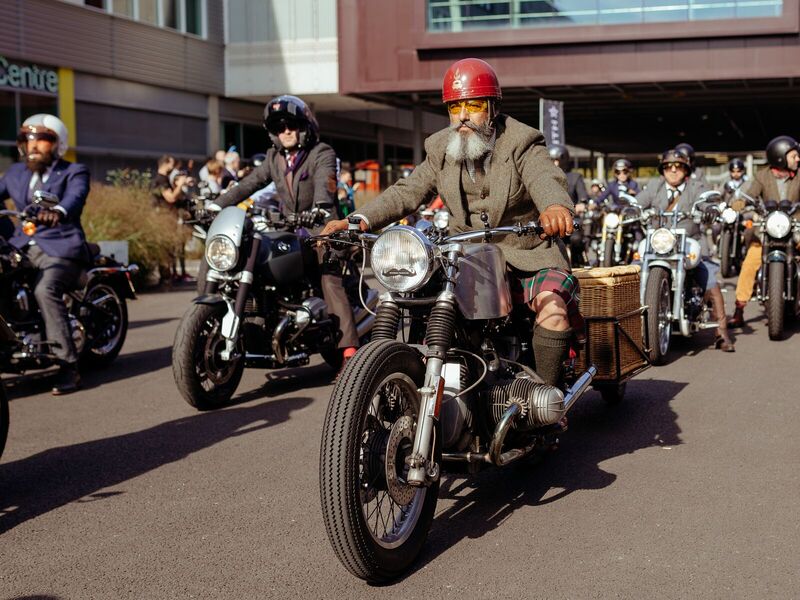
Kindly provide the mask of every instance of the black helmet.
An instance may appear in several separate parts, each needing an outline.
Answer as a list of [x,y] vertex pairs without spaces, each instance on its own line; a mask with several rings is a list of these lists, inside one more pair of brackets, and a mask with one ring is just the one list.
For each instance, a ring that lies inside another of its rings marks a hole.
[[629,160],[624,158],[620,158],[613,163],[612,169],[615,171],[628,170],[632,170],[632,164]]
[[689,172],[691,172],[691,166],[689,158],[686,153],[675,149],[671,149],[664,152],[661,156],[658,167],[658,173],[663,174],[665,165],[673,163],[678,163],[684,165]]
[[674,150],[678,152],[682,153],[686,155],[689,161],[689,166],[692,172],[694,171],[696,164],[695,150],[694,150],[693,146],[685,142],[683,142],[675,146]]
[[289,95],[281,95],[269,101],[266,105],[264,111],[264,125],[274,146],[280,151],[284,150],[277,135],[287,127],[300,130],[298,147],[307,149],[311,147],[318,141],[319,133],[319,125],[310,109],[303,100],[295,96]]
[[789,136],[778,136],[769,142],[766,149],[767,160],[771,167],[783,169],[787,169],[786,155],[792,150],[798,150],[798,142],[793,138]]
[[744,161],[739,158],[732,158],[728,164],[728,168],[729,172],[735,170],[733,169],[744,171],[746,167]]
[[568,150],[565,145],[558,144],[554,144],[549,147],[549,153],[551,160],[558,160],[560,165],[563,170],[569,167],[570,156]]

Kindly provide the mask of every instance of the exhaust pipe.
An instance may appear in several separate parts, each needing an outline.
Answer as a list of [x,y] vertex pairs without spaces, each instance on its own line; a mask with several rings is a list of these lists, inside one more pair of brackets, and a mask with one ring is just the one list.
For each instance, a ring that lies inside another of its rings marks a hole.
[[597,373],[597,368],[592,364],[575,382],[567,391],[564,400],[564,414],[566,414],[578,399],[581,398],[591,384]]
[[284,332],[290,321],[291,317],[287,315],[279,322],[274,331],[272,338],[272,347],[275,358],[278,364],[283,365],[285,364],[285,355],[282,337],[283,339]]
[[372,329],[376,317],[364,311],[364,313],[369,316],[363,319],[358,323],[356,328],[358,337],[361,338]]

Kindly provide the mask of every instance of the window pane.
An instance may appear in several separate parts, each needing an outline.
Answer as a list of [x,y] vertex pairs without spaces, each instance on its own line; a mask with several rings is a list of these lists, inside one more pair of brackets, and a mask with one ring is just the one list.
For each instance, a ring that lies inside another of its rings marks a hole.
[[112,0],[112,10],[114,14],[127,16],[129,17],[133,17],[133,0]]
[[241,129],[239,123],[229,122],[223,122],[223,148],[227,150],[227,149],[234,145],[238,150],[242,148],[241,139]]
[[53,97],[41,96],[26,94],[20,94],[20,116],[22,121],[31,116],[38,113],[46,113],[58,115],[57,99]]
[[241,150],[241,156],[249,158],[258,153],[265,153],[271,143],[268,138],[266,130],[262,127],[250,125],[243,125],[243,142]]
[[[7,170],[18,158],[18,152],[16,146],[8,146],[0,145],[0,176],[2,176]],[[3,202],[0,202],[0,208],[3,208]]]
[[198,35],[202,35],[202,21],[201,0],[185,0],[186,28],[186,32]]
[[105,0],[85,0],[85,5],[90,6],[101,9],[105,9]]
[[177,29],[177,0],[162,0],[163,20],[163,25],[170,28]]
[[158,0],[139,0],[139,19],[140,21],[156,25],[158,24]]
[[16,117],[15,102],[15,94],[11,92],[0,91],[0,140],[11,141],[15,141],[18,125]]

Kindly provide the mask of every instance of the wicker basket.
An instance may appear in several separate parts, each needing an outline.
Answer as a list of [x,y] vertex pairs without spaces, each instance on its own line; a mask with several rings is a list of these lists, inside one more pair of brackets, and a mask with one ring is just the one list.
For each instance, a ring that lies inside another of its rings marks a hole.
[[[608,268],[577,269],[572,272],[579,279],[581,290],[580,309],[586,320],[587,348],[579,356],[576,362],[578,372],[585,371],[587,356],[597,368],[596,380],[617,380],[646,364],[640,352],[643,345],[642,318],[639,313],[628,316],[623,316],[640,308],[640,268],[636,266],[621,266]],[[616,331],[615,320],[593,320],[592,317],[611,318],[622,316],[617,321],[622,331]],[[619,355],[619,373],[617,369],[617,355]],[[626,339],[623,330],[632,340]]]

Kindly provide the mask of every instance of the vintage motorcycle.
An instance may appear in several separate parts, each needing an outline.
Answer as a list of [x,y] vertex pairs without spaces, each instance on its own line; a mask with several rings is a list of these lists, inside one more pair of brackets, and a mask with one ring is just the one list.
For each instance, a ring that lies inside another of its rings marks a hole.
[[[135,264],[125,266],[101,254],[98,245],[89,243],[89,250],[92,255],[92,265],[82,273],[77,289],[69,290],[65,298],[73,338],[81,365],[103,367],[113,362],[121,350],[126,337],[128,326],[127,300],[137,298],[130,277],[139,271]],[[0,314],[4,316],[6,334],[11,331],[15,338],[0,354],[0,372],[21,373],[33,369],[42,369],[58,364],[52,349],[53,342],[46,339],[44,322],[34,295],[37,271],[24,254],[0,238]],[[37,226],[35,212],[39,206],[51,206],[58,202],[49,193],[38,191],[30,211],[1,210],[0,215],[21,219],[25,232],[32,236]]]
[[638,243],[642,238],[641,217],[642,211],[634,197],[623,192],[619,192],[619,202],[613,205],[607,205],[603,218],[600,246],[602,250],[600,266],[605,267],[631,263]]
[[739,188],[730,181],[725,184],[725,191],[732,197],[729,204],[720,205],[721,211],[717,220],[720,226],[720,230],[716,245],[718,257],[720,261],[720,269],[722,277],[730,277],[739,271],[746,251],[745,233],[753,224],[752,217],[755,211],[756,205],[735,194]]
[[[513,307],[502,250],[488,242],[507,235],[537,235],[543,231],[536,223],[487,229],[448,236],[430,226],[424,233],[407,226],[392,226],[379,235],[358,233],[354,218],[349,231],[327,238],[332,243],[348,232],[352,242],[371,246],[370,261],[375,277],[388,291],[381,295],[371,341],[347,364],[334,389],[325,418],[320,454],[321,505],[328,537],[339,560],[353,575],[372,582],[383,582],[401,575],[420,553],[434,515],[443,469],[474,472],[486,465],[503,466],[553,444],[566,427],[565,415],[591,384],[597,369],[592,365],[565,390],[545,384],[532,368],[531,313],[524,307]],[[408,342],[396,339],[399,330],[407,334]]]
[[779,340],[783,338],[786,318],[787,314],[793,317],[800,316],[800,272],[796,248],[800,241],[800,221],[798,213],[800,203],[792,203],[787,200],[768,200],[760,203],[740,189],[736,190],[736,197],[742,198],[755,207],[760,218],[756,224],[756,231],[762,247],[762,265],[758,273],[756,283],[756,296],[765,306],[768,324],[768,333],[771,340]]
[[695,280],[694,273],[701,261],[701,244],[690,236],[686,229],[677,224],[688,217],[698,224],[716,217],[719,210],[719,192],[709,191],[700,195],[688,214],[677,210],[657,212],[645,211],[642,218],[647,225],[645,237],[639,245],[638,252],[642,262],[640,290],[642,305],[649,307],[647,318],[648,346],[651,350],[650,361],[657,365],[664,364],[670,346],[673,329],[688,338],[698,330],[717,327],[717,322],[712,322],[710,309],[704,299],[704,290]]
[[[199,410],[218,409],[230,400],[238,385],[245,367],[276,369],[307,365],[311,354],[319,353],[334,370],[340,368],[342,356],[338,346],[339,323],[329,314],[319,286],[317,251],[306,243],[309,235],[298,216],[285,217],[261,204],[247,202],[242,205],[224,208],[212,223],[206,241],[205,261],[209,267],[205,276],[204,294],[196,298],[183,317],[176,333],[172,355],[173,374],[179,391],[187,402]],[[345,261],[336,259],[332,264],[344,265],[345,287],[354,308],[354,318],[359,338],[367,340],[375,318],[369,311],[377,304],[378,292],[367,288],[355,259],[350,256]],[[317,223],[323,222],[329,213],[315,208],[310,217]]]

